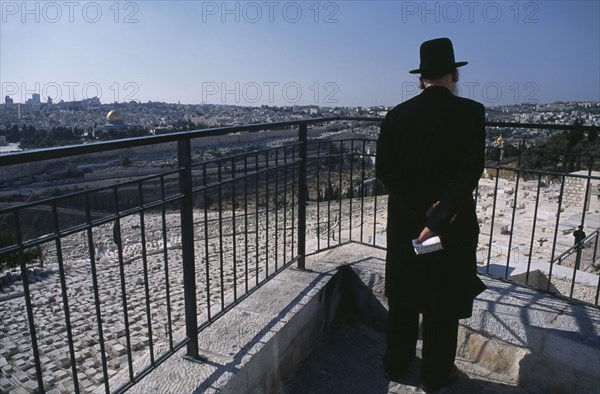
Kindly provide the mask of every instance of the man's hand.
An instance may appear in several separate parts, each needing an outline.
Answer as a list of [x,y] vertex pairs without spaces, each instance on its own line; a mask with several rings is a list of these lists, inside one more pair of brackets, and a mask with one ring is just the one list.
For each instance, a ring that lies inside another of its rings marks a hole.
[[435,233],[431,231],[428,227],[425,227],[421,232],[418,238],[418,242],[421,243],[427,239],[431,237],[436,235]]

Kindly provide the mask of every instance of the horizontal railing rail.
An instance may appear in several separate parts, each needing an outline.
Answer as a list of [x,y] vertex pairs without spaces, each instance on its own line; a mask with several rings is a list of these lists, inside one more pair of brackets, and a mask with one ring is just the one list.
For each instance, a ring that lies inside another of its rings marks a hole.
[[597,228],[592,234],[588,235],[578,243],[575,244],[571,247],[562,253],[551,262],[561,265],[562,262],[570,258],[571,256],[576,255],[583,249],[590,248],[593,252],[586,261],[581,262],[584,264],[584,269],[594,265],[594,264],[598,258],[597,251],[597,247],[598,239],[600,232],[600,228]]
[[150,136],[113,140],[88,144],[67,146],[11,152],[0,155],[2,159],[2,166],[12,165],[75,156],[84,155],[101,152],[112,151],[125,148],[131,148],[201,138],[226,135],[241,132],[251,132],[289,128],[305,125],[325,124],[335,121],[347,121],[380,122],[383,118],[371,117],[337,117],[317,118],[279,122],[252,124],[240,126],[228,126],[190,131],[186,131]]
[[[7,361],[1,370],[10,376],[9,383],[42,391],[54,388],[75,393],[104,388],[104,392],[121,392],[129,388],[184,346],[189,357],[202,360],[197,339],[204,329],[286,267],[294,264],[303,269],[308,255],[354,242],[385,249],[386,190],[375,179],[376,135],[333,138],[309,138],[309,131],[336,121],[374,127],[382,118],[333,117],[219,128],[0,155],[3,174],[23,165],[41,166],[35,174],[23,171],[25,177],[43,176],[47,164],[69,159],[91,171],[72,181],[44,184],[40,192],[26,185],[30,197],[2,201],[0,263],[16,265],[0,277],[0,310],[4,317],[0,331],[0,356]],[[598,276],[592,265],[583,272],[579,263],[569,267],[556,259],[572,246],[571,232],[577,225],[597,229],[598,208],[594,206],[600,155],[583,153],[528,151],[488,147],[486,172],[475,192],[482,231],[478,255],[481,272],[598,306]],[[290,138],[283,144],[258,146],[249,138],[242,153],[219,152],[218,158],[206,152],[220,143],[207,140],[244,132],[261,134],[283,129]],[[94,164],[119,151],[138,158],[119,175]],[[486,127],[580,130],[580,126],[541,125],[488,122]],[[559,158],[559,165],[537,166],[542,157]],[[596,131],[600,128],[585,126],[583,130]],[[597,257],[597,231],[593,251]]]
[[551,266],[556,265],[573,268],[573,275],[571,279],[571,286],[568,295],[572,299],[577,288],[576,283],[576,276],[578,272],[592,272],[597,271],[600,266],[599,248],[600,228],[597,228],[594,232],[577,243],[554,259],[551,263]]
[[[272,130],[303,125],[324,124],[337,121],[380,122],[384,119],[380,117],[357,117],[338,116],[288,121],[283,122],[263,123],[239,126],[228,126],[190,131],[186,131],[150,136],[130,138],[85,144],[12,152],[1,154],[2,161],[0,165],[4,166],[83,155],[114,150],[174,142],[183,140],[231,134],[238,132]],[[583,126],[552,124],[545,124],[510,122],[498,122],[486,121],[486,127],[502,127],[512,129],[516,128],[533,129],[564,130],[600,131],[600,126],[587,125]]]

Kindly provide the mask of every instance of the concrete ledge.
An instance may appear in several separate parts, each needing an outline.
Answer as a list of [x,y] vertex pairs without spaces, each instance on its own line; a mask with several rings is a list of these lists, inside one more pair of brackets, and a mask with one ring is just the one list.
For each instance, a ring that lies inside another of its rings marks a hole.
[[[291,377],[307,355],[312,351],[321,338],[321,330],[327,317],[327,289],[331,284],[331,275],[320,275],[310,281],[317,274],[290,269],[264,286],[269,295],[262,297],[252,297],[239,306],[239,310],[251,310],[264,316],[274,316],[269,331],[252,339],[249,344],[248,352],[237,366],[237,371],[219,390],[223,393],[267,393],[278,392],[283,381]],[[308,284],[300,294],[293,297],[296,290],[300,289]],[[290,295],[292,300],[288,302]]]
[[208,359],[204,362],[194,362],[185,358],[185,348],[171,357],[145,378],[130,389],[130,393],[204,393],[221,392],[226,393],[277,392],[283,381],[289,379],[321,338],[320,334],[328,318],[326,290],[334,274],[301,271],[289,267],[199,334],[199,353]]
[[571,393],[575,392],[600,393],[600,384],[597,378],[600,374],[600,310],[594,307],[573,303],[524,287],[489,278],[482,277],[488,288],[475,302],[473,317],[462,322],[465,331],[461,335],[460,350],[463,356],[481,364],[492,371],[514,376],[518,379],[519,385],[535,392]]

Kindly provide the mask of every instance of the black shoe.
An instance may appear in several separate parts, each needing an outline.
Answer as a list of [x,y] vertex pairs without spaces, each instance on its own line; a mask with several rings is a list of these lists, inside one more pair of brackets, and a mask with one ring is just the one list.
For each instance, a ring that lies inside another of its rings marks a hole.
[[401,378],[406,372],[411,363],[415,358],[415,354],[409,357],[401,358],[394,355],[392,353],[386,352],[383,357],[384,371],[384,375],[386,379],[391,381],[395,381]]
[[421,382],[421,389],[427,393],[434,393],[439,391],[443,388],[454,383],[458,380],[459,376],[459,371],[457,367],[453,365],[449,373],[444,377],[429,381],[425,380]]

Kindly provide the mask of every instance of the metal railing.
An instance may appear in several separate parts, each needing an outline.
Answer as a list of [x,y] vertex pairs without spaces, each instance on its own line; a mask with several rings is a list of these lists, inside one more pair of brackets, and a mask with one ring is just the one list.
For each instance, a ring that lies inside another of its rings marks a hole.
[[599,242],[600,234],[600,227],[591,234],[562,253],[551,262],[550,266],[558,265],[573,268],[572,271],[573,275],[571,279],[571,284],[569,292],[569,297],[573,299],[576,286],[576,276],[578,272],[592,272],[597,271],[600,266]]
[[512,151],[509,158],[503,156],[511,151],[501,147],[487,147],[487,154],[497,159],[487,162],[484,176],[480,181],[477,194],[481,232],[479,249],[480,272],[530,286],[539,290],[581,301],[598,306],[600,284],[598,280],[597,247],[592,248],[593,253],[580,254],[580,264],[567,265],[562,263],[573,250],[574,231],[580,225],[593,234],[585,239],[586,246],[589,242],[596,242],[594,236],[600,228],[600,155],[588,153],[556,152],[517,149]]
[[596,265],[598,258],[599,260],[598,248],[600,229],[597,229],[591,234],[587,236],[582,240],[571,247],[554,259],[552,263],[571,267],[576,266],[577,269],[584,271],[592,269]]
[[[55,387],[63,391],[82,392],[104,387],[105,392],[124,392],[184,346],[189,358],[199,359],[198,335],[209,325],[283,269],[293,264],[304,269],[306,256],[353,241],[385,249],[386,193],[374,178],[375,138],[363,137],[340,139],[308,139],[308,125],[314,126],[311,132],[332,121],[379,123],[380,118],[344,118],[340,117],[222,128],[2,155],[3,174],[19,165],[39,165],[17,178],[43,176],[45,163],[90,169],[91,173],[74,171],[78,179],[44,185],[45,192],[30,191],[27,203],[4,203],[0,211],[3,235],[0,256],[5,263],[16,263],[17,272],[5,274],[0,285],[0,309],[3,315],[0,331],[0,354],[7,362],[10,381],[40,392]],[[482,228],[480,258],[482,272],[577,299],[580,271],[573,267],[570,293],[555,289],[560,278],[555,261],[573,217],[587,228],[597,216],[587,204],[597,177],[598,156],[561,154],[563,164],[575,158],[584,174],[571,174],[567,165],[548,172],[529,165],[555,153],[522,151],[508,160],[502,156],[506,149],[490,147],[488,153],[498,157],[486,165],[487,174],[478,187],[477,196]],[[124,154],[137,157],[132,168],[122,170],[116,183],[114,170],[101,166],[118,159]],[[571,180],[584,189],[583,206],[562,201]],[[285,143],[257,147],[254,141],[275,130],[284,130]],[[524,230],[521,199],[536,196],[530,228]],[[239,151],[222,155],[214,146],[224,143],[218,139],[233,135]],[[545,286],[533,282],[528,274],[547,264]],[[549,257],[535,244],[540,233],[552,247]],[[591,285],[592,298],[582,300],[598,306],[598,277]],[[512,274],[519,266],[526,267],[524,281]],[[489,127],[518,127],[522,125],[489,123]],[[16,178],[4,177],[4,183],[17,182]],[[523,259],[518,250],[528,250]],[[543,196],[547,192],[553,195],[546,201]],[[567,211],[569,220],[560,221]],[[540,217],[545,216],[542,233]],[[145,164],[135,168],[136,160]]]

